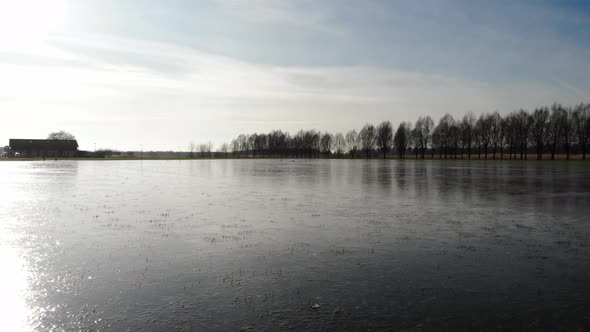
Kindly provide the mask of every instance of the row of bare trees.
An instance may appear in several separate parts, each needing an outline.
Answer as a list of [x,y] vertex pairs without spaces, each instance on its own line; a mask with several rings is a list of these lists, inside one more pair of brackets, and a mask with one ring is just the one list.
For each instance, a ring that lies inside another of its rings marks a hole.
[[439,153],[439,158],[450,158],[465,157],[470,158],[475,154],[480,158],[503,158],[506,153],[509,159],[526,159],[528,153],[533,152],[538,160],[543,159],[543,155],[548,153],[553,161],[557,153],[563,153],[569,161],[574,145],[577,151],[585,160],[590,134],[590,104],[580,104],[574,107],[565,107],[555,104],[550,107],[544,107],[538,108],[531,112],[524,110],[515,111],[503,117],[497,112],[482,114],[477,118],[471,113],[466,114],[462,119],[456,120],[448,114],[442,117],[436,127],[432,130],[431,141],[431,153]]
[[[241,134],[230,143],[221,145],[219,152],[225,157],[289,157],[298,158],[363,157],[367,158],[378,157],[386,158],[393,154],[400,158],[405,158],[411,153],[417,158],[445,158],[512,159],[527,159],[527,155],[532,153],[539,159],[548,154],[553,161],[557,154],[564,154],[567,160],[574,153],[580,154],[585,160],[590,138],[590,104],[582,104],[572,107],[564,107],[558,103],[551,106],[538,108],[530,112],[522,109],[503,116],[497,111],[476,116],[471,111],[458,120],[449,114],[443,115],[436,124],[430,116],[420,116],[415,123],[401,122],[395,129],[390,121],[384,121],[378,125],[366,124],[358,132],[354,129],[344,133],[331,134],[314,130],[301,130],[293,135],[287,132],[276,130],[266,133]],[[200,153],[211,156],[211,143],[197,147]]]

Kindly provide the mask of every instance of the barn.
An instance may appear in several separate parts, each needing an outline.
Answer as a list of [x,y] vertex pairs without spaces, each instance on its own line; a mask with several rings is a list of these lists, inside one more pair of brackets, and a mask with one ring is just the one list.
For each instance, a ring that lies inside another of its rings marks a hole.
[[77,140],[58,140],[36,139],[9,139],[10,155],[13,157],[31,158],[42,157],[75,157],[78,150],[78,145]]

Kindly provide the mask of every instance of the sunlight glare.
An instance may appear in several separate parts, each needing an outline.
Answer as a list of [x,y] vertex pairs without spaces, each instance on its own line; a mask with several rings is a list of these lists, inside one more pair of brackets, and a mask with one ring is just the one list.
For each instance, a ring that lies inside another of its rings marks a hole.
[[27,286],[28,287],[25,263],[19,254],[16,248],[1,244],[0,247],[0,264],[5,272],[0,274],[0,291],[2,295],[0,302],[0,310],[3,316],[2,327],[6,331],[13,331],[15,332],[32,330],[29,324],[29,308],[26,302]]
[[[0,275],[0,331],[33,331],[30,321],[32,311],[26,300],[29,294],[29,267],[23,251],[19,246],[22,234],[16,231],[17,219],[12,211],[16,201],[26,201],[28,196],[25,192],[16,189],[14,184],[2,179],[0,183],[0,267],[2,271]],[[9,175],[12,179],[24,175],[15,170],[14,166],[1,165],[0,173]]]
[[18,44],[22,42],[33,41],[38,40],[52,33],[60,31],[64,28],[66,16],[67,8],[65,0],[0,0],[0,44]]

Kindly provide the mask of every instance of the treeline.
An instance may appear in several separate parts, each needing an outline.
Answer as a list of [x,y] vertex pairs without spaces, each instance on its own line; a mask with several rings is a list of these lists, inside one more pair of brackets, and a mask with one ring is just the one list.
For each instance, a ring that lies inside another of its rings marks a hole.
[[[487,113],[476,116],[470,112],[458,120],[449,114],[444,115],[436,124],[430,116],[420,116],[413,125],[411,122],[401,122],[395,130],[391,122],[385,121],[377,125],[367,124],[358,131],[353,129],[345,133],[324,133],[314,130],[301,130],[293,135],[287,132],[276,130],[266,133],[241,134],[229,144],[223,144],[218,153],[226,157],[231,156],[236,158],[245,157],[309,158],[349,157],[354,158],[388,157],[393,155],[403,159],[410,153],[417,158],[432,158],[527,159],[527,154],[534,154],[539,161],[546,155],[553,160],[557,154],[563,154],[568,160],[572,154],[581,154],[585,160],[590,134],[590,104],[580,104],[574,107],[565,107],[559,104],[554,104],[549,107],[540,107],[531,112],[522,109],[503,116],[497,112]],[[199,147],[199,152],[211,155],[211,143]]]

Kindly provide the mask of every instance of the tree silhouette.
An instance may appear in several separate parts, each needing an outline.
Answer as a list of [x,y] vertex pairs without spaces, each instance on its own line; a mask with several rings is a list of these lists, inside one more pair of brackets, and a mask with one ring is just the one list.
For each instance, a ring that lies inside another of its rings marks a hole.
[[418,143],[417,147],[421,150],[422,158],[423,159],[425,158],[425,154],[429,144],[431,144],[432,135],[432,131],[434,126],[434,122],[430,116],[421,117],[416,121],[415,130],[414,141]]
[[76,138],[74,135],[68,132],[62,130],[57,132],[52,132],[49,134],[48,135],[47,139],[50,140],[75,140]]
[[471,159],[471,155],[475,133],[476,120],[475,116],[472,112],[468,112],[463,118],[459,126],[460,126],[462,135],[461,136],[463,150],[467,149],[466,150],[468,158]]
[[387,121],[383,121],[377,128],[377,135],[376,139],[379,150],[383,153],[383,159],[385,159],[387,152],[391,149],[391,145],[393,140],[393,131],[391,122]]
[[344,152],[345,152],[346,146],[346,141],[342,133],[336,133],[334,136],[334,147],[336,151],[337,156],[339,159]]
[[404,159],[410,139],[410,134],[411,130],[408,123],[402,121],[396,131],[394,138],[394,145],[400,159]]
[[532,136],[535,147],[537,158],[537,160],[542,160],[545,145],[548,128],[547,127],[549,123],[549,109],[545,107],[534,110],[532,117]]
[[226,158],[228,157],[229,148],[229,145],[227,143],[223,143],[220,147],[220,152],[223,153],[225,159]]
[[320,148],[321,152],[325,154],[326,157],[329,157],[331,152],[333,139],[332,135],[326,132],[321,136],[320,143]]
[[361,147],[364,152],[367,159],[371,156],[371,152],[372,152],[375,146],[376,138],[376,131],[375,127],[371,124],[366,124],[359,133],[359,139]]
[[572,115],[572,121],[574,129],[575,134],[582,154],[582,159],[585,160],[586,158],[586,149],[588,142],[590,131],[590,105],[579,104],[575,108]]
[[[368,122],[358,133],[355,129],[349,130],[344,136],[341,132],[334,135],[327,132],[321,133],[315,130],[300,130],[293,135],[277,129],[267,133],[240,134],[226,146],[222,145],[221,150],[226,157],[230,150],[234,157],[277,157],[312,158],[329,157],[334,153],[339,157],[347,153],[354,159],[361,150],[366,158],[371,158],[375,149],[379,150],[379,157],[386,158],[389,151],[395,151],[398,158],[407,158],[407,152],[413,150],[415,158],[425,159],[427,151],[432,158],[465,158],[494,159],[498,158],[526,159],[529,152],[536,153],[536,159],[543,159],[544,153],[550,153],[552,159],[556,159],[557,154],[563,153],[566,159],[570,159],[572,154],[579,153],[585,160],[590,140],[590,104],[580,104],[573,107],[565,107],[557,103],[549,107],[539,107],[532,112],[522,109],[511,112],[503,116],[497,111],[481,114],[477,117],[470,111],[457,121],[449,113],[441,117],[436,126],[430,116],[420,116],[415,123],[414,130],[410,122],[401,122],[394,135],[391,122],[385,120],[376,127]],[[211,146],[206,144],[198,146],[201,157],[207,156],[211,157]]]
[[351,158],[354,158],[359,148],[358,134],[356,130],[352,130],[348,131],[345,138],[346,139],[346,143],[348,147]]
[[500,159],[503,159],[503,144],[504,136],[502,124],[502,119],[500,114],[496,111],[488,115],[488,121],[490,137],[490,140],[492,148],[492,158],[496,160],[496,153],[500,153]]
[[551,114],[549,120],[549,126],[548,135],[549,143],[551,147],[551,160],[555,160],[555,156],[558,145],[563,141],[562,136],[562,124],[564,120],[567,116],[565,114],[565,109],[561,105],[557,104],[553,104],[551,108]]

